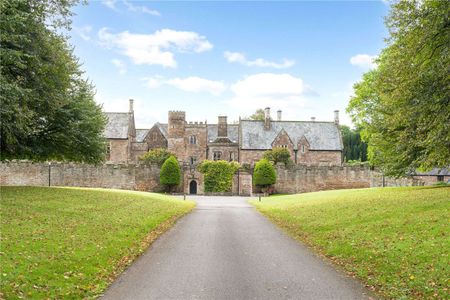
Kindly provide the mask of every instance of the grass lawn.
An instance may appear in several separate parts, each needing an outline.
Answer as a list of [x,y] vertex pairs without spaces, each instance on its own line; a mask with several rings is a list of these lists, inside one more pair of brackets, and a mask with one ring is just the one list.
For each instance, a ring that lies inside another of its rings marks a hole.
[[127,191],[73,188],[13,187],[1,187],[1,237],[0,254],[1,264],[0,268],[1,284],[0,298],[69,298],[74,299],[93,298],[102,293],[111,281],[164,230],[170,227],[177,218],[190,211],[195,204],[189,201],[184,201],[158,194]]
[[385,297],[399,299],[449,299],[450,267],[449,253],[450,245],[449,228],[450,206],[450,187],[401,187],[399,188],[382,188],[329,191],[295,195],[265,198],[259,203],[256,199],[250,202],[260,211],[297,239],[304,242],[342,267],[349,273],[358,277]]

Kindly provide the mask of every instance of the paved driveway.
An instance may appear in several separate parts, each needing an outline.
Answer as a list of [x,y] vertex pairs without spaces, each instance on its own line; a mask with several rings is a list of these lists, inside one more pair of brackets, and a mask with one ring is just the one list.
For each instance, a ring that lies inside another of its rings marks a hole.
[[199,203],[193,212],[177,222],[175,226],[155,242],[106,292],[104,299],[346,299],[368,299],[367,290],[357,281],[342,274],[315,256],[306,248],[282,232],[262,216],[247,202],[249,198],[233,197],[189,197]]

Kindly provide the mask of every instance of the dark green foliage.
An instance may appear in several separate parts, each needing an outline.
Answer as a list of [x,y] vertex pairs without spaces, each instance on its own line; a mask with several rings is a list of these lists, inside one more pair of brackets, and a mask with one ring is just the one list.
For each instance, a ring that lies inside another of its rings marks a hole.
[[174,187],[178,186],[180,184],[181,178],[181,170],[179,164],[177,160],[174,156],[170,156],[163,164],[160,171],[160,183],[169,189],[169,191]]
[[149,151],[140,157],[139,156],[139,160],[145,163],[152,164],[156,164],[160,166],[162,166],[165,161],[171,156],[177,157],[174,155],[166,149],[162,148],[157,148]]
[[1,158],[29,158],[35,160],[45,160],[49,159],[79,161],[93,163],[102,162],[106,148],[103,134],[106,118],[101,111],[101,107],[94,102],[94,88],[87,80],[83,79],[78,60],[73,54],[73,49],[67,42],[67,37],[60,32],[70,29],[71,7],[79,1],[13,0],[9,1],[0,1],[0,58],[1,64],[0,77]]
[[205,192],[231,192],[232,186],[232,182],[233,176],[240,166],[237,162],[229,162],[221,160],[217,161],[205,160],[198,166],[199,170],[204,176],[204,184]]
[[278,163],[284,163],[285,165],[286,166],[294,164],[291,158],[291,155],[288,149],[284,148],[276,148],[274,149],[265,151],[263,157],[265,159],[271,162],[275,165]]
[[271,185],[276,183],[276,172],[272,164],[266,159],[262,159],[256,163],[253,174],[253,184],[260,187],[267,187]]
[[436,167],[447,167],[450,162],[450,84],[449,77],[450,55],[450,1],[402,1],[394,2],[386,22],[390,35],[387,41],[387,47],[383,49],[377,60],[378,68],[363,75],[362,81],[354,85],[354,94],[347,109],[356,125],[362,128],[361,135],[362,139],[368,142],[368,157],[371,163],[379,167],[388,175],[400,176],[417,169],[427,170]]
[[344,148],[344,158],[345,162],[356,161],[363,162],[367,161],[367,144],[361,140],[360,133],[360,129],[350,129],[348,126],[342,125],[340,126]]

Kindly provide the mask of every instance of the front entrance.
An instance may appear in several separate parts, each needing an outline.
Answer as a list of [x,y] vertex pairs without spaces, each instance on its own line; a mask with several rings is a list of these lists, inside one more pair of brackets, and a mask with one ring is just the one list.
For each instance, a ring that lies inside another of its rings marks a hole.
[[192,180],[189,185],[189,194],[197,194],[197,182],[194,180]]

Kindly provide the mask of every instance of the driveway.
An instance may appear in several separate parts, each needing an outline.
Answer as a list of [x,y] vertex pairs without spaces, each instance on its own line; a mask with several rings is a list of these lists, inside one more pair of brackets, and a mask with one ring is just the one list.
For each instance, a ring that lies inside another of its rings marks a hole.
[[336,270],[316,256],[308,249],[285,234],[261,215],[247,202],[250,198],[236,197],[207,197],[197,196],[188,198],[197,201],[197,206],[192,213],[178,221],[176,225],[162,236],[117,279],[105,293],[104,299],[346,299],[368,299],[370,294],[361,283]]

